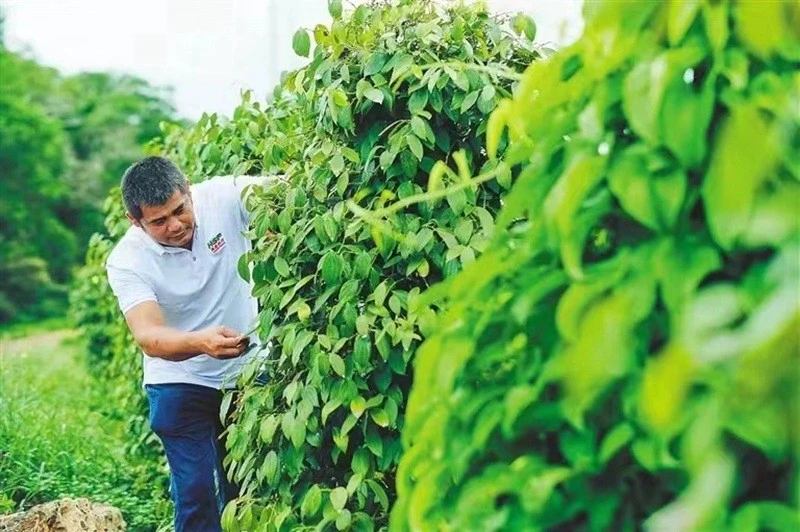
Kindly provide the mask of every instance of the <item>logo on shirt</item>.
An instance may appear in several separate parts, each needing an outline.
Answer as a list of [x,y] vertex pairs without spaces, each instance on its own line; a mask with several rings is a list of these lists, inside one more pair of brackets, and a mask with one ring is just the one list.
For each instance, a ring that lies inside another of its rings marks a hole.
[[207,245],[210,251],[214,254],[218,253],[225,245],[226,243],[222,233],[218,233],[218,234],[208,241]]

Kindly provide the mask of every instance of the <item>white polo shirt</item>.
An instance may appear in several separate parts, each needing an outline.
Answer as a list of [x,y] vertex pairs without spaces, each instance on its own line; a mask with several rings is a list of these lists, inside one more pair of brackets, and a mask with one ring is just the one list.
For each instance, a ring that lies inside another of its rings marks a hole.
[[[244,176],[235,178],[225,175],[191,186],[196,226],[191,250],[164,246],[154,241],[140,228],[131,226],[109,255],[106,266],[109,282],[123,313],[145,301],[156,301],[162,310],[167,326],[184,331],[195,331],[212,326],[226,326],[242,333],[248,332],[255,322],[258,302],[251,295],[252,286],[238,275],[237,264],[239,257],[250,249],[250,241],[241,234],[248,228],[248,215],[241,198],[243,186],[265,178]],[[181,383],[197,384],[215,388],[232,387],[242,368],[257,352],[255,348],[244,356],[226,360],[219,360],[203,354],[184,361],[175,362],[144,355],[144,384]]]

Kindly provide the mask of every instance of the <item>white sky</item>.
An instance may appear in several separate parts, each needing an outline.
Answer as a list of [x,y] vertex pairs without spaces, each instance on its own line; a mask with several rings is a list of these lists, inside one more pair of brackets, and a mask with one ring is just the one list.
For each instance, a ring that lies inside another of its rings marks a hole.
[[[296,29],[328,22],[327,0],[0,0],[5,19],[6,46],[15,51],[27,50],[38,61],[68,74],[83,71],[106,71],[136,74],[154,85],[174,87],[174,102],[181,116],[195,120],[205,111],[230,115],[238,103],[241,89],[251,89],[260,100],[277,84],[281,71],[298,67],[308,60],[296,56],[291,49],[291,37]],[[580,30],[580,0],[487,0],[492,12],[525,11],[533,16],[538,28],[537,42],[565,43],[575,38]]]

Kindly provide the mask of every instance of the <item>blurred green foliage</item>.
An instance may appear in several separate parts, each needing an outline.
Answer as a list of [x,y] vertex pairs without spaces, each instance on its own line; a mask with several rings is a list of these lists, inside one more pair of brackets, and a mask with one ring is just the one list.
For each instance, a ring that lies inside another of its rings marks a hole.
[[585,31],[576,43],[529,67],[511,99],[501,102],[487,125],[487,150],[493,157],[502,138],[511,142],[503,158],[518,178],[504,200],[493,242],[475,263],[424,296],[448,308],[418,352],[403,438],[405,449],[398,471],[398,501],[391,518],[395,530],[780,530],[798,530],[800,491],[800,345],[799,252],[800,134],[800,3],[788,2],[694,1],[666,2],[593,1],[584,5]]
[[55,70],[5,48],[0,39],[0,232],[0,322],[27,321],[60,314],[65,311],[66,291],[74,267],[84,252],[91,234],[102,229],[102,204],[111,188],[117,184],[126,167],[142,156],[142,145],[160,133],[159,122],[173,119],[175,113],[169,102],[169,93],[135,77],[102,73],[83,73],[64,77]]

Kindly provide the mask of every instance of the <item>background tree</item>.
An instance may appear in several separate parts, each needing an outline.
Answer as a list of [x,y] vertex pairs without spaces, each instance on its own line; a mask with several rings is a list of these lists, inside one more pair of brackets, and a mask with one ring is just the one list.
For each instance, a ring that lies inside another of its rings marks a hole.
[[0,322],[38,318],[63,312],[66,300],[65,285],[71,280],[71,271],[85,251],[90,235],[102,229],[102,205],[110,189],[117,184],[125,168],[143,155],[142,146],[160,133],[159,122],[173,119],[175,114],[168,89],[157,88],[134,76],[103,73],[82,73],[64,77],[57,71],[0,45],[0,175]]

